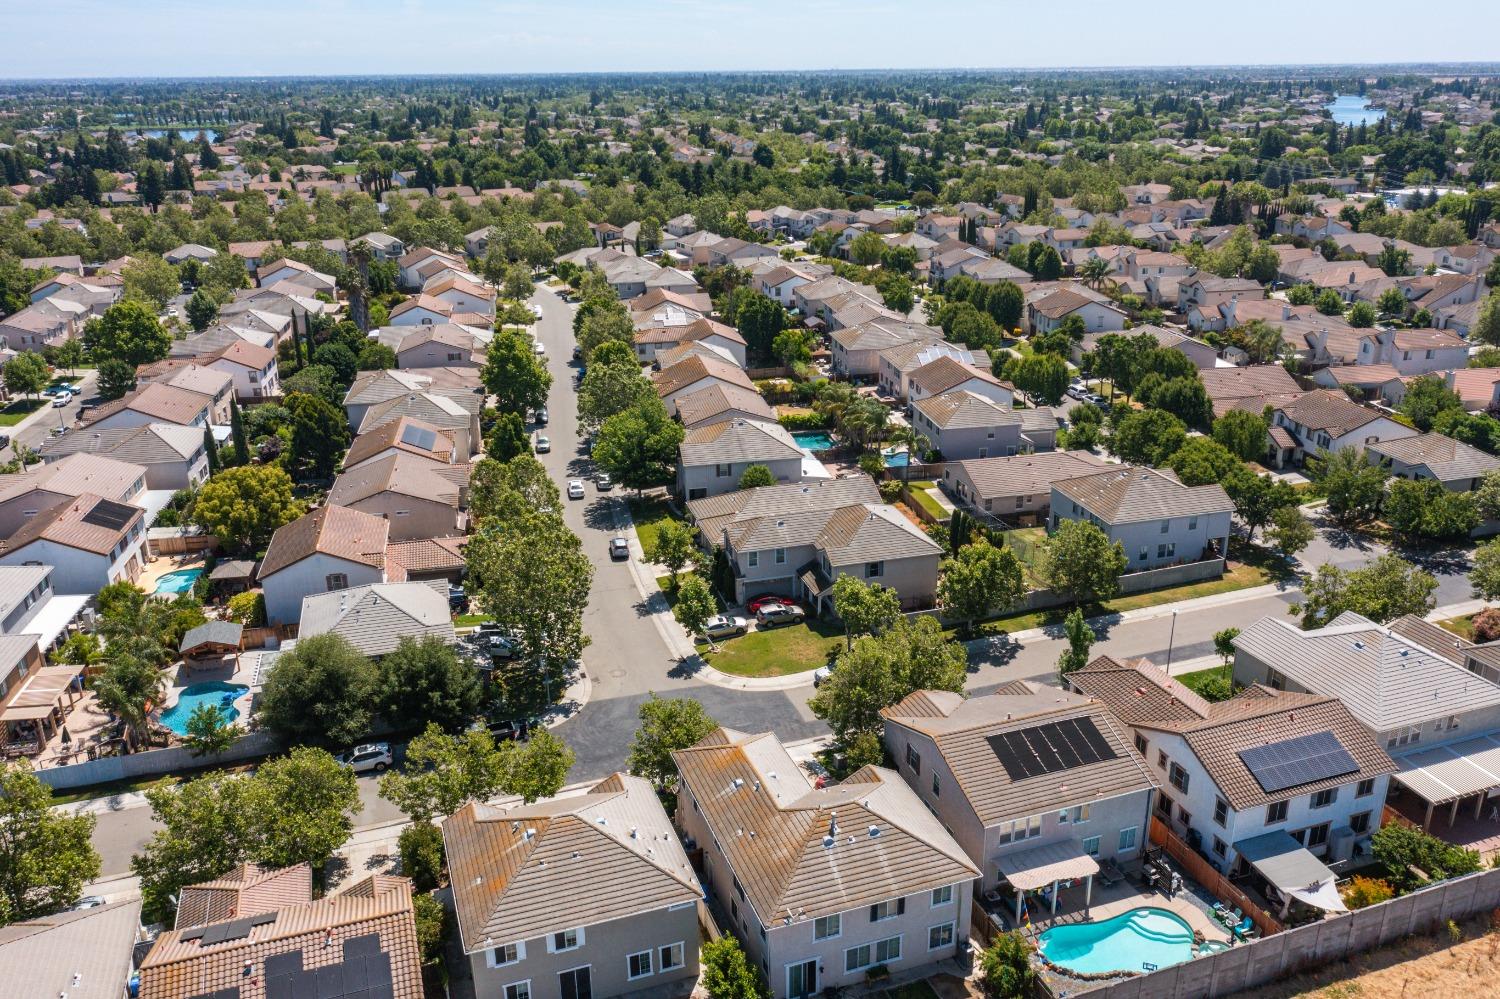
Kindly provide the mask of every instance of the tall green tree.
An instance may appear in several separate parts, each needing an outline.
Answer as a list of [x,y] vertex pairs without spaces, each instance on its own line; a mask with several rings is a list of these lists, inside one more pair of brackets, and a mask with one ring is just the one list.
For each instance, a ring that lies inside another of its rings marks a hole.
[[1348,610],[1359,614],[1379,624],[1384,624],[1408,614],[1423,616],[1435,607],[1436,579],[1429,573],[1411,564],[1397,554],[1387,553],[1360,569],[1344,570],[1329,564],[1320,565],[1311,577],[1304,582],[1302,602],[1290,605],[1290,614],[1299,615],[1304,629],[1321,627]]
[[1347,448],[1334,452],[1320,452],[1307,463],[1311,477],[1326,493],[1328,511],[1339,524],[1346,525],[1367,521],[1377,514],[1385,495],[1386,470],[1372,461],[1360,448]]
[[962,692],[967,675],[967,655],[962,645],[945,638],[938,622],[929,616],[912,621],[902,618],[878,636],[859,637],[851,648],[839,655],[835,669],[809,702],[814,714],[828,723],[840,745],[848,747],[862,737],[878,736],[881,724],[879,712],[915,691],[924,689]]
[[961,622],[966,633],[972,633],[978,620],[1017,604],[1026,591],[1021,565],[1013,550],[1008,547],[996,548],[981,538],[960,548],[955,556],[944,559],[941,565],[937,596],[945,615]]
[[1075,607],[1064,621],[1064,633],[1068,646],[1059,657],[1058,670],[1060,676],[1064,676],[1086,666],[1089,660],[1089,652],[1095,640],[1095,634],[1084,617],[1081,608]]
[[504,783],[505,760],[489,731],[480,725],[455,734],[444,732],[437,724],[429,723],[424,732],[408,743],[404,768],[386,774],[380,778],[379,796],[393,804],[417,824],[425,823],[451,815],[469,801],[484,801],[499,794]]
[[219,540],[227,549],[237,552],[254,552],[263,548],[277,529],[295,519],[301,512],[300,504],[294,499],[291,478],[277,465],[246,465],[223,470],[212,476],[200,489],[194,502],[192,515],[194,522]]
[[494,338],[488,349],[486,362],[479,375],[487,392],[496,397],[496,406],[502,412],[513,412],[523,416],[529,411],[545,406],[552,377],[534,351],[531,339],[522,330],[502,329]]
[[1214,421],[1212,428],[1212,438],[1244,461],[1260,461],[1265,457],[1267,446],[1267,423],[1262,416],[1244,410],[1232,409]]
[[4,367],[3,378],[6,391],[17,394],[35,395],[47,387],[50,377],[46,361],[41,354],[30,350],[22,352],[10,360]]
[[[673,613],[674,618],[690,636],[703,635],[708,620],[718,613],[718,604],[707,581],[699,574],[691,573],[678,583]],[[713,637],[704,635],[708,640],[710,647],[714,647]]]
[[901,615],[900,597],[896,590],[877,584],[869,584],[855,576],[844,573],[836,579],[832,587],[834,610],[844,625],[846,634],[846,647],[852,648],[855,637],[878,634],[893,624]]
[[1050,589],[1076,605],[1107,599],[1117,591],[1119,576],[1128,568],[1128,559],[1121,544],[1110,540],[1102,530],[1091,522],[1079,520],[1062,520],[1042,545],[1042,556],[1037,570]]
[[375,685],[380,714],[391,724],[405,727],[423,723],[434,723],[447,730],[456,730],[470,723],[479,710],[482,692],[479,676],[470,664],[462,661],[452,647],[436,637],[429,635],[418,639],[408,636],[401,637],[396,648],[379,660]]
[[689,698],[660,698],[653,691],[637,710],[640,723],[633,737],[627,758],[627,767],[630,773],[651,781],[657,788],[670,789],[675,783],[679,774],[671,756],[672,752],[694,746],[719,726],[699,701]]
[[670,418],[662,402],[656,398],[649,398],[607,419],[600,426],[593,450],[594,461],[622,485],[639,491],[672,482],[675,477],[678,449],[686,435],[683,426]]
[[289,458],[297,466],[306,468],[314,477],[328,477],[336,469],[350,441],[349,427],[344,412],[320,397],[295,391],[287,397],[285,405],[291,417],[291,444]]
[[324,868],[336,849],[343,845],[353,832],[353,817],[363,810],[353,770],[339,763],[325,751],[309,747],[293,747],[286,756],[275,757],[261,764],[253,777],[254,797],[258,806],[256,862],[266,866],[282,867],[305,863],[312,867],[315,881],[321,885]]
[[25,762],[0,764],[0,926],[52,913],[76,901],[84,885],[99,876],[101,864],[90,840],[96,821],[92,814],[71,815],[53,808],[52,790],[37,777]]
[[83,338],[85,346],[89,351],[97,364],[112,358],[133,366],[150,363],[166,357],[170,349],[171,338],[149,307],[138,301],[126,300],[109,307],[102,316],[85,323]]
[[262,690],[260,717],[267,728],[292,742],[335,747],[349,746],[369,732],[378,680],[375,666],[343,637],[332,633],[301,638],[293,649],[282,653]]

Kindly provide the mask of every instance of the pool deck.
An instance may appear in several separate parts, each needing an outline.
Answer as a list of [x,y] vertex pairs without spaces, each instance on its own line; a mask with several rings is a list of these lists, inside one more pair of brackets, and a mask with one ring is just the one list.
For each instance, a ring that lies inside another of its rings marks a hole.
[[162,577],[175,572],[190,570],[194,568],[206,569],[206,560],[202,554],[194,553],[187,556],[158,556],[155,561],[147,561],[140,576],[135,583],[148,594],[154,593],[158,582]]

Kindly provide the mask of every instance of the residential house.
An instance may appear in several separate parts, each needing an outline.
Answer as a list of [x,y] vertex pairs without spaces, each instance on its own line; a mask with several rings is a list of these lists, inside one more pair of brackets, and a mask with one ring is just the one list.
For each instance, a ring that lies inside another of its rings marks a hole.
[[1343,392],[1324,389],[1306,393],[1277,407],[1273,414],[1270,437],[1269,463],[1279,468],[1321,451],[1335,452],[1348,448],[1361,448],[1375,442],[1416,436],[1419,432],[1376,411],[1353,403]]
[[980,871],[895,772],[868,765],[836,785],[815,787],[773,734],[754,735],[720,728],[691,748],[673,753],[681,778],[676,824],[704,850],[704,880],[753,964],[766,977],[773,999],[806,999],[826,989],[864,984],[867,970],[880,965],[895,974],[909,973],[963,952],[968,943],[973,881]]
[[[34,465],[24,472],[0,475],[0,539],[11,537],[26,523],[44,511],[91,494],[122,504],[144,505],[144,495],[147,485],[145,468],[140,465],[97,454],[75,453],[41,465]],[[202,432],[197,436],[202,446]]]
[[458,460],[467,461],[470,456],[483,450],[479,418],[484,396],[467,391],[445,391],[435,392],[415,392],[368,406],[358,424],[354,426],[356,437],[376,430],[388,423],[406,418],[414,418],[452,434]]
[[945,462],[940,486],[955,502],[984,519],[1027,525],[1046,521],[1050,508],[1052,484],[1061,480],[1086,475],[1107,467],[1107,463],[1086,450],[1000,456]]
[[1125,328],[1128,316],[1102,296],[1085,294],[1078,287],[1060,287],[1044,297],[1026,303],[1025,319],[1027,327],[1032,333],[1045,334],[1058,328],[1072,315],[1081,318],[1088,332],[1118,331]]
[[883,711],[885,747],[897,770],[980,870],[979,892],[1008,886],[1018,907],[1025,892],[1047,888],[1055,910],[1060,880],[1080,883],[1086,908],[1100,861],[1127,865],[1146,850],[1152,794],[1157,783],[1132,745],[1130,733],[1098,700],[1040,683],[1019,681],[1003,685],[997,693],[969,698],[948,691],[918,690]]
[[81,431],[49,439],[37,450],[41,459],[50,465],[79,453],[95,455],[144,469],[144,485],[147,490],[179,490],[199,486],[210,476],[203,432],[195,428],[155,423],[112,430]]
[[681,842],[649,782],[618,772],[579,793],[528,804],[489,805],[471,801],[442,824],[457,916],[459,945],[468,957],[476,995],[489,999],[595,999],[644,992],[658,996],[690,991],[698,975],[699,908],[702,891]]
[[374,259],[385,261],[399,261],[400,257],[406,253],[404,244],[401,240],[389,234],[381,232],[370,232],[352,241],[353,244],[362,245],[368,248]]
[[1048,531],[1055,531],[1063,519],[1090,521],[1124,547],[1129,572],[1212,559],[1224,560],[1227,556],[1233,505],[1219,483],[1187,487],[1172,472],[1133,466],[1123,466],[1053,483]]
[[387,423],[375,430],[355,438],[344,458],[343,468],[347,471],[393,454],[407,454],[441,465],[456,464],[456,452],[453,433],[413,418],[405,417]]
[[[1412,328],[1382,331],[1378,336],[1381,351],[1379,360],[1392,366],[1403,376],[1409,376],[1448,371],[1466,366],[1469,354],[1469,344],[1456,334],[1445,330]],[[1366,363],[1362,354],[1360,363]]]
[[444,395],[478,395],[482,390],[472,369],[440,367],[417,370],[392,370],[359,372],[342,402],[352,427],[359,427],[370,407],[415,393],[427,392]]
[[938,328],[902,320],[878,317],[857,325],[842,328],[830,334],[833,373],[838,376],[858,380],[878,378],[880,371],[880,356],[883,351],[910,343],[936,344],[942,341],[942,331]]
[[298,640],[325,634],[335,634],[344,638],[364,655],[377,658],[393,652],[405,636],[418,641],[433,637],[451,646],[456,641],[445,581],[375,583],[305,595],[301,601]]
[[[429,278],[440,271],[450,269],[463,273],[468,273],[469,264],[464,258],[458,255],[427,247],[418,247],[402,255],[398,262],[398,283],[406,290],[420,290]],[[470,237],[465,237],[467,246]],[[483,256],[481,251],[476,257]]]
[[[399,541],[464,534],[467,528],[468,485],[471,468],[469,464],[449,464],[411,453],[397,451],[368,459],[336,476],[328,496],[328,504],[358,510],[390,521],[389,541]],[[417,429],[414,436],[423,437],[437,431]],[[405,424],[402,433],[412,432],[413,423],[398,421]]]
[[1472,446],[1441,434],[1431,432],[1367,444],[1365,449],[1368,456],[1388,469],[1393,476],[1416,480],[1430,479],[1438,481],[1451,492],[1467,492],[1477,489],[1483,476],[1500,467],[1500,459]]
[[233,375],[226,370],[220,370],[194,360],[172,359],[168,358],[140,366],[136,375],[138,386],[157,384],[194,393],[209,400],[208,419],[211,424],[225,425],[229,423],[235,388]]
[[[1155,816],[1224,874],[1245,880],[1271,900],[1281,899],[1283,916],[1293,898],[1316,908],[1341,912],[1345,907],[1335,887],[1336,874],[1324,864],[1350,860],[1359,842],[1379,829],[1387,782],[1396,765],[1338,698],[1249,687],[1229,700],[1211,704],[1146,660],[1121,663],[1102,657],[1067,676],[1068,686],[1103,702],[1133,733],[1135,747],[1160,785],[1155,800]],[[1281,875],[1288,867],[1302,873],[1295,882]]]
[[446,324],[454,321],[454,310],[447,302],[423,293],[419,293],[404,300],[389,312],[389,321],[392,326],[412,326]]
[[[977,377],[989,364],[985,355],[945,341],[930,342],[913,339],[882,350],[878,354],[878,382],[882,393],[904,402],[918,395],[924,396],[941,393],[932,389],[943,384],[943,390],[960,386],[973,388],[976,392],[1004,405],[1013,403],[1013,390],[991,376],[987,380]],[[914,374],[941,358],[947,358],[958,363],[931,369],[925,385],[913,391],[911,383]]]
[[1015,391],[1013,386],[995,377],[988,371],[946,353],[899,374],[903,377],[907,400],[911,406],[922,400],[954,392],[963,392],[985,398],[1002,408],[1008,408],[1013,404]]
[[1273,405],[1300,397],[1303,393],[1300,386],[1282,364],[1263,364],[1232,367],[1211,367],[1199,369],[1199,377],[1212,401],[1215,418],[1220,417],[1230,410],[1238,408],[1260,414],[1268,402]]
[[307,264],[288,258],[284,258],[256,268],[257,285],[262,288],[271,288],[283,282],[287,282],[305,289],[302,293],[309,297],[319,294],[334,296],[337,291],[337,283],[333,276],[319,272]]
[[644,364],[655,364],[662,353],[690,342],[705,344],[714,348],[716,354],[727,357],[740,368],[745,367],[747,360],[747,345],[742,335],[732,327],[705,317],[680,325],[663,326],[640,331],[635,334],[635,347],[637,358]]
[[18,920],[0,929],[0,978],[10,995],[42,997],[66,996],[70,999],[118,999],[131,993],[133,955],[141,930],[141,901],[133,899]]
[[474,280],[459,276],[450,276],[424,285],[421,296],[445,303],[451,316],[467,314],[491,317],[495,314],[496,294],[494,290],[481,284]]
[[679,449],[676,488],[678,494],[690,500],[738,489],[740,478],[748,468],[758,465],[768,468],[779,482],[796,482],[802,480],[808,463],[820,466],[802,451],[788,432],[777,423],[737,418],[717,423],[699,425],[688,431]]
[[863,474],[839,479],[826,479],[749,488],[690,501],[685,505],[689,516],[698,530],[700,545],[710,550],[722,543],[725,528],[737,522],[768,516],[782,516],[786,514],[837,510],[854,504],[877,504],[881,502],[878,490],[873,480]]
[[202,429],[210,425],[214,399],[201,393],[164,384],[144,384],[119,399],[100,405],[89,414],[75,433],[107,431],[163,423]]
[[52,565],[54,585],[66,593],[96,593],[109,584],[122,581],[135,582],[146,562],[144,509],[88,493],[40,510],[0,543],[0,565]]
[[237,399],[247,401],[279,398],[282,394],[276,350],[269,347],[257,345],[241,339],[227,345],[219,352],[204,359],[208,368],[229,374],[232,380],[234,394]]
[[55,304],[48,306],[43,300],[0,319],[0,337],[11,351],[39,351],[48,346],[55,346],[76,336],[81,330],[83,307],[79,307],[74,311],[60,311]]
[[387,564],[394,570],[404,574],[407,579],[416,581],[445,580],[450,584],[462,582],[466,572],[465,551],[469,538],[454,536],[445,538],[430,538],[390,543],[386,551]]
[[381,517],[337,506],[321,506],[276,530],[256,575],[265,595],[267,620],[272,624],[290,624],[300,620],[303,598],[310,594],[343,590],[353,586],[403,581],[399,571],[388,572],[385,555],[391,523]]
[[[1399,371],[1389,364],[1371,364],[1333,366],[1319,369],[1312,375],[1315,385],[1328,389],[1343,389],[1354,398],[1379,400],[1390,406],[1398,405],[1406,390],[1406,383]],[[1348,389],[1354,389],[1356,393],[1349,393]]]
[[487,345],[468,328],[450,323],[415,326],[390,326],[374,331],[374,338],[391,349],[397,358],[397,367],[401,370],[434,367],[475,368],[484,366]]
[[775,411],[758,392],[738,386],[715,382],[700,390],[677,396],[670,411],[689,431],[704,425],[721,423],[737,419],[776,423],[777,417]]
[[190,902],[189,914],[204,923],[190,926],[180,911],[175,928],[161,933],[139,967],[138,999],[189,999],[195,997],[254,999],[315,995],[340,988],[347,997],[362,991],[395,999],[421,999],[424,991],[411,881],[381,873],[352,881],[338,892],[314,900],[311,878],[283,878],[245,885],[258,875],[240,868],[221,880],[196,887],[209,898],[206,903]]
[[1200,370],[1216,368],[1219,353],[1213,346],[1179,331],[1148,324],[1122,330],[1087,334],[1072,350],[1073,363],[1081,363],[1083,354],[1096,351],[1100,340],[1111,332],[1131,338],[1146,335],[1151,336],[1159,347],[1166,349],[1175,349],[1184,354]]
[[1500,368],[1459,368],[1448,372],[1443,376],[1446,387],[1458,394],[1465,409],[1471,413],[1500,408]]
[[193,243],[185,243],[165,252],[162,257],[166,262],[175,266],[190,259],[205,264],[219,253],[213,248]]
[[1055,448],[1059,417],[1048,407],[1015,410],[966,389],[955,389],[942,394],[913,400],[911,426],[928,440],[931,449],[940,453],[944,462],[1051,450]]
[[833,271],[828,265],[795,261],[782,263],[765,271],[754,279],[753,283],[757,291],[785,306],[790,307],[793,300],[793,294],[796,288],[828,276]]
[[742,368],[728,360],[701,356],[694,356],[651,374],[652,382],[665,405],[671,410],[677,399],[717,384],[732,386],[754,391],[755,385]]

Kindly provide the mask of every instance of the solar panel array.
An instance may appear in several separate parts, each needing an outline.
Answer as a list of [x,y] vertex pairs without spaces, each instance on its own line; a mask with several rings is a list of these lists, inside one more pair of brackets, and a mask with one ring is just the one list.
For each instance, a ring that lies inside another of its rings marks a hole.
[[100,500],[91,510],[82,517],[82,522],[117,531],[123,529],[138,512],[136,508],[107,500]]
[[1325,731],[1239,751],[1239,757],[1265,792],[1271,793],[1359,771],[1359,765],[1333,734]]
[[202,947],[240,940],[248,936],[253,927],[276,922],[276,912],[258,914],[233,920],[192,929],[182,934],[180,939],[185,941],[198,940]]
[[402,429],[401,440],[406,445],[429,451],[433,450],[437,436],[434,430],[430,428],[416,426],[408,424]]
[[1068,770],[1114,758],[1118,755],[1091,719],[1086,717],[1059,721],[990,736],[987,741],[1011,780],[1016,781]]

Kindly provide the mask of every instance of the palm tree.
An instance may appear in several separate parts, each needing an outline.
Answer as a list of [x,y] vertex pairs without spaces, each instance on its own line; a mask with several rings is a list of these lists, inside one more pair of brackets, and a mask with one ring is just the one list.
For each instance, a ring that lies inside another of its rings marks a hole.
[[165,692],[164,674],[153,664],[128,654],[121,654],[106,667],[95,683],[95,691],[99,704],[119,717],[125,724],[130,745],[138,745],[148,726],[152,706],[160,704]]
[[887,443],[893,447],[906,446],[908,459],[906,464],[902,468],[902,480],[905,485],[909,480],[910,466],[918,454],[930,448],[930,440],[909,425],[899,425],[889,433]]
[[1078,267],[1078,276],[1086,286],[1097,289],[1106,282],[1111,271],[1111,264],[1102,257],[1093,257],[1086,261]]

